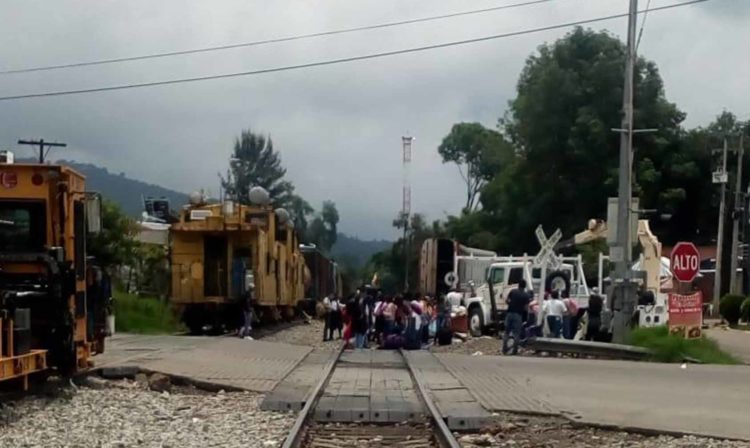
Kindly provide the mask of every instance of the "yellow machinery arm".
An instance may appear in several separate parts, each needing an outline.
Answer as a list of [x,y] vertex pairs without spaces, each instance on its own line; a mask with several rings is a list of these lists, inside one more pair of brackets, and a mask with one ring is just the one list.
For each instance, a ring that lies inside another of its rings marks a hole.
[[[660,292],[661,278],[661,244],[656,236],[651,232],[648,220],[638,220],[637,240],[642,248],[642,261],[641,270],[646,271],[646,287],[656,295]],[[586,230],[578,233],[572,238],[560,242],[555,246],[555,250],[563,249],[591,242],[597,240],[606,238],[607,232],[607,222],[602,220],[590,219]]]
[[606,221],[594,219],[589,220],[587,229],[578,233],[572,238],[561,241],[555,245],[555,250],[559,250],[572,247],[605,238],[607,233],[607,225]]

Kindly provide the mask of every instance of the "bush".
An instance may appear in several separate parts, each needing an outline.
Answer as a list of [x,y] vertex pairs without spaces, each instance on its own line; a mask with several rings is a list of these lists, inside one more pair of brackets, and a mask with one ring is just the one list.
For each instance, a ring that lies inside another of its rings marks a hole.
[[640,328],[633,330],[630,337],[630,344],[650,349],[653,353],[652,361],[673,363],[682,362],[687,358],[691,358],[707,364],[736,364],[740,363],[732,356],[721,350],[713,340],[705,337],[698,339],[688,339],[670,334],[666,326]]
[[177,317],[167,302],[151,297],[140,297],[119,291],[114,291],[114,309],[116,321],[115,327],[117,332],[126,332],[152,334],[176,333],[184,330]]
[[741,306],[745,300],[745,296],[731,294],[727,294],[721,299],[719,311],[722,317],[728,322],[730,326],[736,326],[739,321],[741,314]]
[[743,301],[743,302],[741,306],[741,318],[744,322],[749,323],[750,323],[750,296]]

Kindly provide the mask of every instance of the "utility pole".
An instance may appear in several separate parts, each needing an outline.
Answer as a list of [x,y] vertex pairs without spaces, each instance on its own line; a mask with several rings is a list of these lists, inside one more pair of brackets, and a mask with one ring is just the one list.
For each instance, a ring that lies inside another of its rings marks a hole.
[[620,281],[615,286],[613,307],[615,311],[613,337],[615,342],[625,343],[630,329],[630,320],[635,308],[636,298],[635,284],[631,280],[632,274],[630,269],[632,258],[631,225],[632,154],[633,132],[633,98],[634,70],[636,57],[635,48],[638,0],[630,0],[629,11],[627,41],[627,49],[623,97],[623,116],[621,130],[619,161],[618,203],[616,242],[611,248],[610,255],[615,264],[616,279]]
[[38,157],[39,164],[43,164],[45,156],[44,147],[48,146],[48,152],[51,147],[64,147],[68,146],[64,143],[45,142],[43,138],[39,140],[18,140],[18,144],[34,146],[39,146],[39,159]]
[[735,197],[733,219],[733,226],[731,256],[731,262],[730,267],[731,271],[730,282],[730,292],[733,294],[740,294],[736,274],[738,265],[739,243],[739,228],[740,220],[743,215],[741,212],[743,206],[743,202],[741,189],[742,179],[744,148],[743,142],[744,136],[744,131],[740,136],[737,163],[737,172],[735,190]]
[[714,182],[721,183],[720,194],[720,202],[717,235],[717,240],[715,264],[715,272],[713,298],[713,310],[715,315],[718,315],[721,295],[722,256],[723,250],[724,222],[726,193],[727,173],[727,159],[728,143],[725,135],[723,143],[722,170],[719,174],[718,179],[714,175]]
[[409,280],[410,244],[408,231],[410,218],[411,206],[411,200],[410,171],[413,137],[409,136],[402,136],[403,158],[403,189],[402,214],[404,229],[403,228],[405,274],[404,283],[404,292],[409,292]]

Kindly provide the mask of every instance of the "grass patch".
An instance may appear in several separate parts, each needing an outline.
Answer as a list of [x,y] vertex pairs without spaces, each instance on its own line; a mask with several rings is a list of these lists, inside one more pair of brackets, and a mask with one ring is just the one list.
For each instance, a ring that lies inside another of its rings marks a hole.
[[168,303],[152,297],[141,297],[119,291],[114,291],[114,306],[116,322],[116,331],[149,334],[163,334],[184,331],[184,328]]
[[672,363],[683,362],[686,356],[708,364],[740,364],[739,360],[720,349],[715,341],[704,336],[700,339],[685,339],[674,335],[670,335],[666,326],[646,328],[637,328],[631,333],[630,344],[651,349],[654,353],[652,361]]

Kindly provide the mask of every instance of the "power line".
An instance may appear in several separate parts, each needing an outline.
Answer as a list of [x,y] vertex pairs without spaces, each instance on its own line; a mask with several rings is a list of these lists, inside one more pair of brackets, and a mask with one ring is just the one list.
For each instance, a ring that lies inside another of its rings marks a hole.
[[640,30],[638,34],[637,41],[635,47],[635,52],[637,53],[640,45],[647,19],[648,15],[648,11],[650,7],[651,3],[651,0],[648,0],[646,7],[646,13],[644,13],[643,20],[641,24]]
[[[518,31],[470,39],[390,51],[301,64],[248,71],[159,81],[81,89],[26,94],[0,97],[0,101],[79,94],[149,87],[203,81],[255,75],[310,68],[392,56],[438,49],[475,43],[522,35],[535,33],[627,17],[629,13],[622,13],[613,15]],[[685,2],[653,8],[648,12],[655,12],[705,2],[709,0],[691,0]],[[642,10],[638,14],[646,12]]]
[[480,14],[550,2],[554,0],[534,0],[511,4],[487,8],[405,20],[365,26],[320,32],[267,39],[255,41],[192,49],[167,52],[163,52],[144,55],[77,62],[54,65],[14,69],[0,71],[0,75],[54,70],[134,61],[217,51],[299,40],[310,38],[326,36],[378,29],[464,16]]

